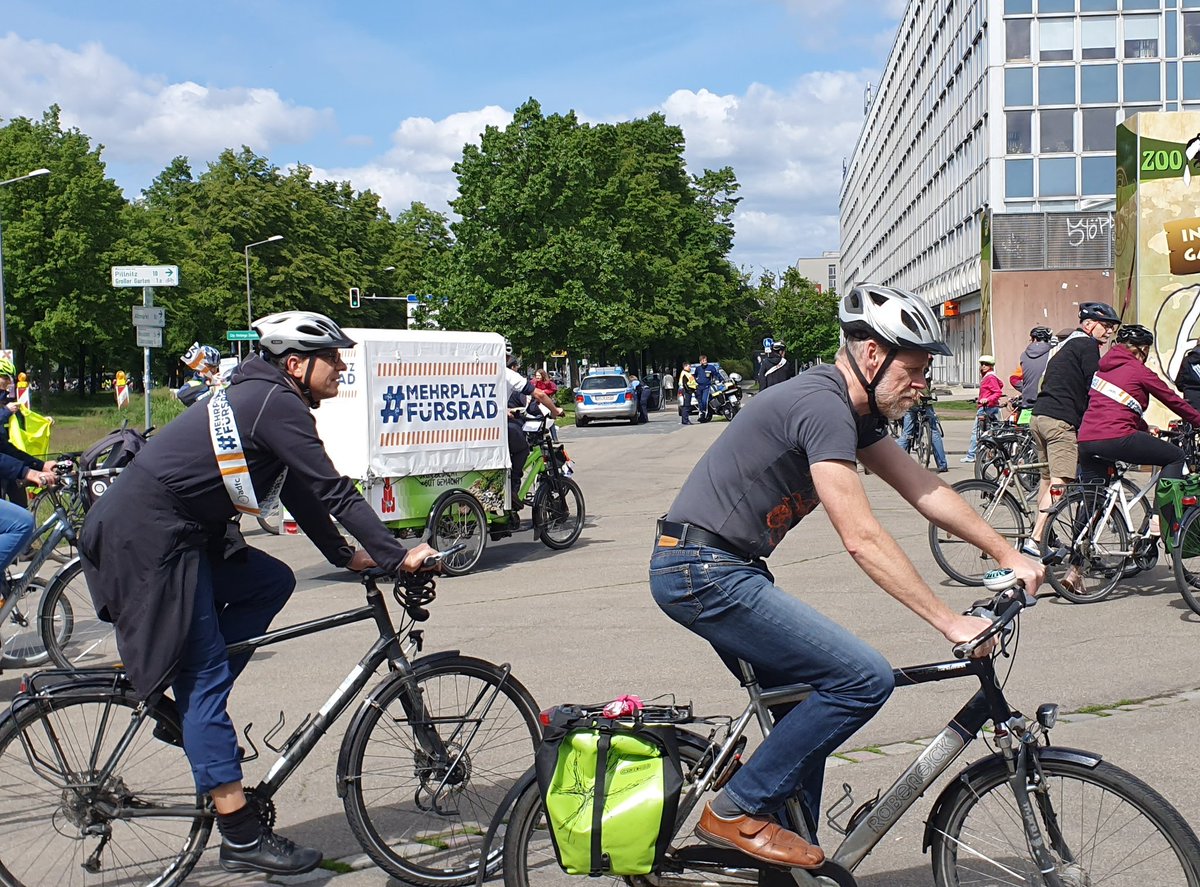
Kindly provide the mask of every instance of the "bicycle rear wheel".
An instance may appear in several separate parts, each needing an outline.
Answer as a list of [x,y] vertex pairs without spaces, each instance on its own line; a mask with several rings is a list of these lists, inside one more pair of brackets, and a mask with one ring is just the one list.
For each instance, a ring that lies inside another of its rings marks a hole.
[[[415,665],[415,680],[423,699],[411,700],[406,676],[396,673],[376,690],[345,736],[342,755],[346,763],[344,805],[352,831],[372,860],[392,876],[426,887],[472,884],[476,877],[483,838],[502,799],[531,764],[540,733],[537,705],[527,690],[501,668],[481,660],[462,656]],[[421,730],[435,729],[443,748],[440,753],[418,737]],[[501,852],[498,843],[486,863],[490,872],[499,864]],[[422,701],[429,718],[420,714]]]
[[144,720],[107,780],[100,774],[131,723],[137,703],[119,692],[103,691],[27,702],[0,722],[0,822],[4,822],[4,840],[0,842],[0,883],[33,887],[52,884],[181,885],[204,850],[213,824],[203,796],[197,795],[190,767],[182,749],[152,737],[153,720]]
[[932,425],[928,419],[921,419],[917,429],[918,434],[915,453],[917,463],[926,468],[929,467],[933,452],[932,439]]
[[[503,871],[505,887],[572,887],[580,882],[579,876],[566,874],[558,864],[538,787],[535,782],[523,792],[513,806],[504,840]],[[699,775],[697,765],[703,758],[709,744],[701,738],[684,730],[677,733],[686,794],[692,779]],[[691,835],[691,829],[684,826],[692,821],[695,804],[684,810],[682,800],[671,845],[672,849]],[[697,885],[715,883],[713,875],[697,871],[693,873],[673,873],[671,883],[675,884],[693,879]],[[624,884],[628,882],[643,883],[642,879],[610,877],[606,879],[591,879],[588,883]]]
[[1185,516],[1180,528],[1178,540],[1172,553],[1172,566],[1177,587],[1185,602],[1195,613],[1200,614],[1200,508],[1193,507]]
[[[1039,826],[1061,882],[1067,885],[1106,885],[1110,887],[1143,887],[1150,884],[1200,887],[1200,842],[1175,808],[1142,781],[1103,760],[1092,769],[1083,764],[1043,757],[1040,764],[1044,782],[1030,793]],[[961,779],[932,824],[932,860],[934,879],[938,887],[1045,883],[1032,857],[1004,762],[998,755],[994,764],[972,779]]]
[[[1026,529],[1021,507],[1009,493],[998,495],[998,487],[989,481],[966,480],[954,484],[952,488],[991,526],[1015,548],[1025,536]],[[998,565],[994,559],[958,536],[931,523],[929,527],[929,542],[932,554],[939,567],[952,579],[967,586],[982,586],[984,574]]]
[[581,534],[585,520],[585,507],[581,490],[575,481],[565,476],[553,479],[547,478],[539,485],[533,501],[533,517],[535,526],[543,543],[552,549],[559,550],[566,549],[575,543]]
[[95,610],[80,562],[77,558],[55,575],[41,605],[39,617],[40,637],[50,658],[57,667],[75,670],[83,668],[109,668],[121,665],[121,657],[116,644],[115,626],[100,619]]
[[[1113,510],[1101,524],[1094,511],[1104,507],[1104,491],[1081,492],[1077,490],[1070,493],[1050,509],[1041,542],[1043,551],[1053,552],[1063,547],[1067,553],[1061,563],[1047,566],[1045,575],[1057,593],[1073,603],[1097,603],[1109,596],[1122,577],[1129,544],[1128,530],[1122,515]],[[1072,565],[1077,567],[1082,579],[1072,588],[1062,582]]]
[[25,588],[23,595],[0,628],[0,644],[2,648],[0,655],[0,669],[11,669],[34,668],[45,666],[50,658],[39,631],[37,612],[45,602],[45,583],[34,577]]

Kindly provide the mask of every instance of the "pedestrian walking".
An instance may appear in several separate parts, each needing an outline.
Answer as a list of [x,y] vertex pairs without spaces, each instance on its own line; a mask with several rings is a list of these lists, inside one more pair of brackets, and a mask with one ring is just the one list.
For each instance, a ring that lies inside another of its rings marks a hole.
[[662,384],[664,395],[663,399],[664,403],[671,402],[674,398],[675,380],[669,370],[663,374],[662,380]]

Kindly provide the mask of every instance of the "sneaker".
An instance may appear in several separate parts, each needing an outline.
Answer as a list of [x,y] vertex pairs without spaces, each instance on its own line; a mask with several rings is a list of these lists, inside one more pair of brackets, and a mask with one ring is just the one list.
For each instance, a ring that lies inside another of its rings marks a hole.
[[323,854],[316,849],[299,847],[293,842],[265,828],[257,841],[244,847],[238,847],[222,840],[219,857],[221,868],[228,872],[258,872],[276,875],[299,875],[313,870],[322,862]]
[[1030,539],[1026,539],[1021,545],[1019,549],[1021,554],[1034,558],[1040,559],[1042,555],[1039,546]]
[[959,461],[962,463],[975,463],[975,458],[973,457],[965,456]]
[[946,473],[950,470],[948,466],[941,466],[936,469],[936,473],[940,474],[942,473]]

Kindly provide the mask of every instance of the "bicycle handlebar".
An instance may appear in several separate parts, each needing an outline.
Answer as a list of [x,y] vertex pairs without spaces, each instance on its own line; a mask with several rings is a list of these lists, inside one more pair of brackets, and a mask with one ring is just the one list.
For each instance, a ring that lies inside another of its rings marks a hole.
[[1036,604],[1036,599],[1027,593],[1022,583],[1016,580],[1012,570],[991,570],[985,577],[985,586],[998,592],[991,598],[977,601],[964,614],[991,620],[992,624],[972,640],[954,645],[952,649],[954,656],[959,659],[969,658],[983,643],[1010,629],[1011,624],[1021,611]]

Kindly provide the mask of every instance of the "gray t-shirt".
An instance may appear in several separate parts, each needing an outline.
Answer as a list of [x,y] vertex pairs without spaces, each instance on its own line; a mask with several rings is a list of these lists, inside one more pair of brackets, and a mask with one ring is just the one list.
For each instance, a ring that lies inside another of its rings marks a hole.
[[878,420],[857,414],[852,408],[844,378],[834,366],[822,364],[755,396],[696,464],[667,514],[669,520],[690,523],[716,534],[744,552],[756,557],[767,557],[789,531],[819,504],[810,469],[811,463],[823,461],[856,461],[857,451],[880,441],[887,433]]

